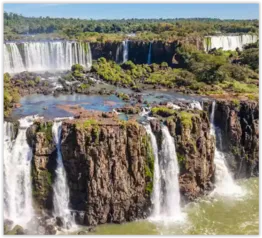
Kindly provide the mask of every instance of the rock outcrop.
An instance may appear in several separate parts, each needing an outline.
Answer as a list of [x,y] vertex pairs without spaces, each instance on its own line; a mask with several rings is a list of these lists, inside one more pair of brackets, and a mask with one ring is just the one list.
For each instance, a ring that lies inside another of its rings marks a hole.
[[[81,119],[73,120],[64,121],[62,125],[62,135],[61,150],[68,181],[70,192],[70,208],[77,213],[76,218],[77,222],[81,224],[88,225],[102,224],[108,222],[119,223],[145,217],[148,208],[150,204],[150,190],[148,188],[150,181],[145,172],[148,165],[150,146],[145,129],[140,125],[134,122],[122,122],[100,123],[93,120]],[[56,166],[54,163],[51,169],[47,166],[53,161],[53,143],[46,144],[46,135],[49,133],[38,132],[35,125],[30,128],[28,137],[33,141],[34,155],[33,161],[34,169],[33,179],[35,184],[34,189],[41,194],[35,197],[39,204],[46,208],[50,208],[47,202],[49,198],[48,181],[44,180],[44,175],[47,171],[52,174]]]
[[28,142],[32,149],[33,154],[32,163],[32,176],[33,190],[34,204],[35,210],[40,211],[44,210],[51,211],[53,207],[53,201],[52,203],[53,195],[52,184],[54,180],[54,177],[56,165],[56,150],[55,145],[53,141],[52,134],[52,122],[44,122],[38,121],[33,124],[27,131],[27,136]]
[[240,102],[236,101],[231,101],[219,100],[217,104],[215,112],[215,124],[221,129],[222,139],[223,144],[222,150],[229,153],[232,159],[228,161],[232,171],[235,175],[236,178],[241,178],[245,177],[258,176],[259,170],[259,106],[258,102],[252,101],[244,101]]
[[[167,62],[170,66],[178,64],[176,55],[176,51],[177,47],[181,44],[188,43],[195,45],[199,49],[203,49],[203,39],[200,37],[193,37],[189,38],[187,37],[180,40],[174,41],[172,42],[154,41],[151,42],[151,63],[157,63],[159,64],[163,62]],[[94,43],[90,43],[92,54],[92,59],[96,60],[101,57],[105,57],[108,60],[113,60],[119,63],[123,62],[123,47],[122,42],[106,42],[104,43],[96,42]],[[131,40],[128,43],[128,59],[137,64],[144,64],[148,63],[148,56],[150,44],[150,41]]]
[[[203,195],[207,192],[213,189],[214,167],[213,159],[214,161],[215,142],[214,137],[210,135],[210,124],[206,112],[195,110],[193,111],[183,111],[174,113],[173,115],[162,119],[167,125],[171,134],[174,138],[180,170],[179,185],[180,183],[180,191],[184,202],[191,201]],[[161,127],[158,120],[151,120],[151,126],[153,131],[158,139],[158,145],[161,149]]]

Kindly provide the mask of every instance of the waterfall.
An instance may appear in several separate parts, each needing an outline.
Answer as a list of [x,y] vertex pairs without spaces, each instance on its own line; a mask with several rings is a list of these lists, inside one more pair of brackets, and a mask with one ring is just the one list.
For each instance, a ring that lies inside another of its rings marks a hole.
[[154,166],[154,180],[152,197],[153,207],[153,211],[149,219],[153,221],[162,222],[173,222],[180,221],[183,217],[180,206],[180,200],[179,177],[179,168],[176,154],[176,150],[174,140],[170,134],[168,129],[166,126],[162,126],[162,148],[159,154],[160,156],[158,160],[158,154],[157,143],[154,135],[151,130],[150,126],[146,127],[147,132],[150,136],[154,155],[155,159]]
[[116,63],[120,63],[119,56],[120,51],[120,47],[118,44],[116,52],[116,58],[115,59]]
[[151,62],[151,52],[152,44],[150,41],[149,45],[149,49],[148,54],[147,64],[149,64],[150,66]]
[[203,110],[201,105],[199,101],[194,101],[189,104],[189,108],[194,109]]
[[[215,184],[216,186],[215,190],[210,195],[217,194],[224,196],[241,195],[243,194],[242,190],[240,186],[236,185],[231,174],[230,173],[228,168],[226,164],[226,159],[224,153],[217,148],[217,145],[215,149],[215,153],[214,162],[216,167],[215,174]],[[210,118],[211,126],[211,135],[215,136],[216,138],[216,129],[214,123],[214,119],[216,102],[214,100],[212,103],[212,109]]]
[[158,217],[160,216],[161,202],[161,182],[160,171],[158,155],[158,148],[155,136],[152,131],[151,128],[150,124],[149,124],[145,126],[147,133],[150,137],[153,151],[154,157],[154,170],[153,187],[152,198],[153,207],[153,211],[151,215],[153,217]]
[[149,107],[143,107],[141,113],[140,111],[139,116],[143,117],[147,117],[150,112],[151,112],[151,108]]
[[16,224],[24,226],[31,220],[34,215],[34,212],[32,204],[32,195],[31,172],[31,167],[32,151],[27,142],[26,132],[28,127],[33,124],[35,117],[29,116],[19,120],[19,128],[17,136],[14,141],[13,125],[8,122],[4,122],[4,218],[11,220]]
[[59,217],[63,218],[68,229],[68,226],[72,225],[73,221],[71,217],[70,211],[69,208],[69,189],[67,183],[66,172],[64,168],[61,151],[61,139],[62,121],[55,120],[52,128],[53,138],[56,144],[57,153],[57,157],[56,159],[57,163],[57,167],[55,172],[56,174],[56,178],[53,187],[54,195],[53,199],[54,209],[54,216]]
[[165,125],[162,128],[162,133],[163,139],[162,143],[161,158],[160,164],[162,172],[162,176],[164,180],[165,188],[164,197],[163,201],[164,201],[162,213],[165,217],[171,218],[171,220],[179,220],[181,217],[180,199],[179,178],[179,168],[177,158],[175,145],[174,140],[170,134],[168,129]]
[[206,52],[214,48],[218,49],[219,48],[223,48],[223,50],[236,50],[236,48],[240,48],[238,49],[242,50],[244,45],[247,44],[251,43],[255,43],[258,39],[257,35],[231,35],[225,36],[209,36],[205,37],[204,42],[204,47]]
[[49,42],[34,42],[12,43],[8,43],[4,44],[4,71],[11,73],[18,73],[24,71],[34,71],[57,70],[69,70],[73,64],[80,64],[89,69],[92,65],[92,57],[90,45],[89,43],[78,42],[60,41],[51,41]]
[[123,46],[123,63],[127,61],[128,61],[128,40],[126,40],[122,42]]

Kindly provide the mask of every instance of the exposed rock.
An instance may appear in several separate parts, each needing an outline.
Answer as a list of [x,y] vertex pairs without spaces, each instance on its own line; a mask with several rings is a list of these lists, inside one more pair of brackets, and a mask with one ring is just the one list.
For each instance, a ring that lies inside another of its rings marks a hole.
[[147,147],[143,140],[147,136],[144,128],[136,123],[131,122],[114,124],[95,124],[88,126],[88,123],[77,121],[65,121],[62,126],[62,143],[61,148],[65,167],[67,174],[70,191],[70,199],[72,209],[80,211],[84,214],[84,219],[76,219],[87,225],[95,225],[101,223],[111,222],[118,223],[134,220],[143,217],[146,210],[149,198],[146,194],[145,168],[147,159]]
[[19,225],[16,225],[12,230],[4,234],[11,235],[24,235],[25,233],[23,227]]
[[52,122],[39,122],[35,122],[27,131],[27,138],[29,143],[32,147],[33,153],[32,167],[33,187],[33,195],[37,204],[37,209],[52,209],[53,204],[52,199],[53,195],[52,186],[53,177],[56,166],[56,155],[55,144],[52,137]]
[[238,101],[227,101],[222,100],[218,101],[215,113],[215,124],[221,129],[222,135],[223,148],[221,148],[223,151],[231,153],[232,157],[235,161],[228,161],[229,164],[236,177],[239,178],[254,176],[258,176],[259,170],[259,106],[258,102],[250,101],[236,102]]
[[60,227],[64,227],[65,226],[65,222],[63,218],[61,217],[56,217],[56,225]]

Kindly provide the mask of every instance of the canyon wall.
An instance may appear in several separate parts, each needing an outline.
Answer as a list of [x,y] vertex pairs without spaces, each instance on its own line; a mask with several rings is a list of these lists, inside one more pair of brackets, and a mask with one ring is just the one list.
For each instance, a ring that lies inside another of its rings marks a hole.
[[235,101],[232,102],[228,101],[222,100],[217,102],[217,106],[215,116],[215,124],[221,129],[222,139],[223,151],[228,152],[232,159],[229,162],[230,167],[236,178],[240,178],[254,176],[258,176],[259,172],[259,103],[254,101],[242,101],[244,102]]
[[[154,160],[150,140],[143,126],[133,121],[122,121],[105,118],[99,121],[86,118],[63,121],[61,135],[61,152],[70,192],[70,202],[69,206],[78,224],[89,225],[108,223],[119,223],[147,217],[150,213],[151,203],[150,198],[153,186]],[[186,203],[206,194],[214,188],[214,175],[215,169],[214,160],[215,142],[214,138],[210,133],[210,124],[208,111],[194,110],[179,111],[170,117],[159,117],[150,121],[151,128],[156,137],[160,154],[162,141],[161,123],[166,124],[175,143],[180,170],[179,181],[182,203]],[[215,113],[215,123],[221,130],[223,141],[223,151],[228,154],[230,168],[237,178],[258,176],[258,103],[252,102],[242,102],[238,104],[231,102],[218,100]],[[34,123],[27,131],[27,140],[33,151],[32,166],[32,177],[34,206],[38,212],[43,210],[51,215],[53,208],[53,185],[56,178],[55,171],[57,165],[56,158],[56,148],[52,135],[52,121],[46,122],[40,120]],[[205,104],[204,108],[208,110],[211,105]]]

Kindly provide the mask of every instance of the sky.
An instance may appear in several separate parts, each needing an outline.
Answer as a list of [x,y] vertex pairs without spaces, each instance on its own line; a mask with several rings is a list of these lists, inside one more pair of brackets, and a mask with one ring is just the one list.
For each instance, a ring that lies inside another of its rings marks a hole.
[[73,18],[90,19],[106,19],[151,18],[189,18],[198,17],[205,18],[207,17],[225,19],[259,19],[259,4],[184,4],[118,4],[76,4],[54,4],[48,3],[44,4],[4,4],[4,11],[25,15],[23,16],[33,16],[37,17],[42,16]]

